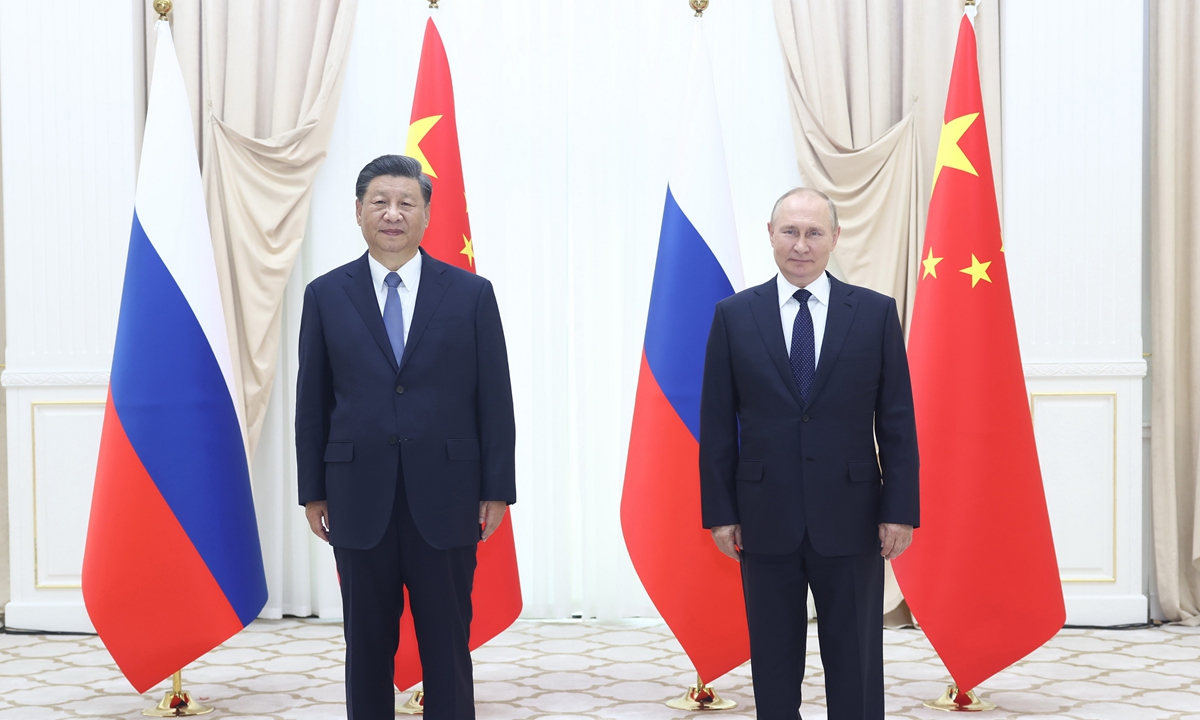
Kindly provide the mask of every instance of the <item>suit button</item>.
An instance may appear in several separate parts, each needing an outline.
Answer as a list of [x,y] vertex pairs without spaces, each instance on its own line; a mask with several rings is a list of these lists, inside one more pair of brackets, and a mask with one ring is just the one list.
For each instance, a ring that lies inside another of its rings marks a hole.
[[403,394],[405,390],[404,386],[400,385],[396,385],[396,393],[399,394]]
[[810,416],[808,414],[804,414],[801,419],[803,422],[807,422],[810,420]]
[[398,441],[396,436],[392,435],[393,436],[389,436],[388,441],[390,445],[395,445]]

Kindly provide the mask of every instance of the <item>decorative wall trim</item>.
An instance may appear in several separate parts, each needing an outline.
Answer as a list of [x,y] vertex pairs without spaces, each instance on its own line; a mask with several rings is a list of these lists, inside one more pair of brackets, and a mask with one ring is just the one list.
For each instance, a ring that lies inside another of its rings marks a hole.
[[109,382],[109,371],[42,372],[5,369],[0,377],[0,385],[8,387],[67,386],[107,386]]
[[1145,377],[1147,368],[1145,360],[1132,362],[1089,362],[1067,363],[1024,363],[1024,373],[1026,377],[1091,377],[1095,376],[1122,377]]

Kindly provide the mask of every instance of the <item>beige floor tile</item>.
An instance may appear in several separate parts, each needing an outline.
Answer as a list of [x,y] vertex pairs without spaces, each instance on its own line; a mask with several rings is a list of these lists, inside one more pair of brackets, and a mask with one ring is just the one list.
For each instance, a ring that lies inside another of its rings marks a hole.
[[[521,622],[475,653],[477,712],[480,720],[557,720],[562,718],[620,720],[681,720],[687,715],[664,706],[663,701],[681,694],[694,676],[687,656],[662,622],[636,620],[619,622]],[[1002,708],[973,717],[984,720],[1013,718],[1051,720],[1200,720],[1200,629],[1172,627],[1133,631],[1064,631],[1023,661],[985,682],[979,692]],[[340,624],[317,620],[261,620],[185,670],[185,685],[201,700],[218,708],[217,716],[256,720],[319,720],[344,717],[344,647]],[[166,681],[145,696],[133,693],[96,637],[0,635],[0,720],[40,720],[44,718],[140,718],[140,709],[155,704],[167,687]],[[947,715],[922,707],[921,702],[941,694],[949,680],[944,668],[920,631],[910,629],[885,632],[887,716],[912,720],[945,720]],[[804,699],[805,720],[825,719],[823,677],[815,628],[810,626]],[[729,720],[755,717],[748,664],[717,680],[719,693],[739,703],[736,710],[717,716]]]

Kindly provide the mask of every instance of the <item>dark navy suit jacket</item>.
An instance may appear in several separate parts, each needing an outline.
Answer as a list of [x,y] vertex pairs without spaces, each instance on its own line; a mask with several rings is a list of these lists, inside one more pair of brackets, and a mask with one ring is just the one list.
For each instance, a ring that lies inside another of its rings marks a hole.
[[391,517],[400,461],[410,510],[423,539],[438,549],[476,544],[480,537],[479,504],[483,499],[515,503],[515,423],[505,342],[495,294],[488,280],[433,259],[422,250],[423,264],[412,321],[402,359],[397,363],[390,345],[372,283],[367,254],[312,281],[306,288],[301,322],[296,407],[296,432],[299,503],[328,500],[330,543],[338,548],[369,549],[379,542]]
[[918,455],[912,395],[903,335],[894,299],[830,277],[831,286],[825,334],[808,403],[803,403],[792,374],[782,330],[776,279],[718,302],[707,346],[701,405],[700,466],[704,527],[741,524],[743,549],[753,553],[784,554],[794,551],[807,533],[815,550],[826,557],[879,551],[878,523],[919,524]]

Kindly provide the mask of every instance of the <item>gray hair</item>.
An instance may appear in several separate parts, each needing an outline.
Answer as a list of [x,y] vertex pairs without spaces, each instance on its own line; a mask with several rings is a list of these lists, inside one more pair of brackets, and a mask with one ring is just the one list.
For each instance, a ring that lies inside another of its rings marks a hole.
[[776,202],[773,207],[770,218],[771,225],[774,225],[777,214],[782,202],[790,196],[803,193],[823,200],[827,203],[829,215],[831,223],[831,230],[836,231],[839,227],[838,215],[835,205],[828,195],[816,189],[805,187],[796,187],[783,194]]

